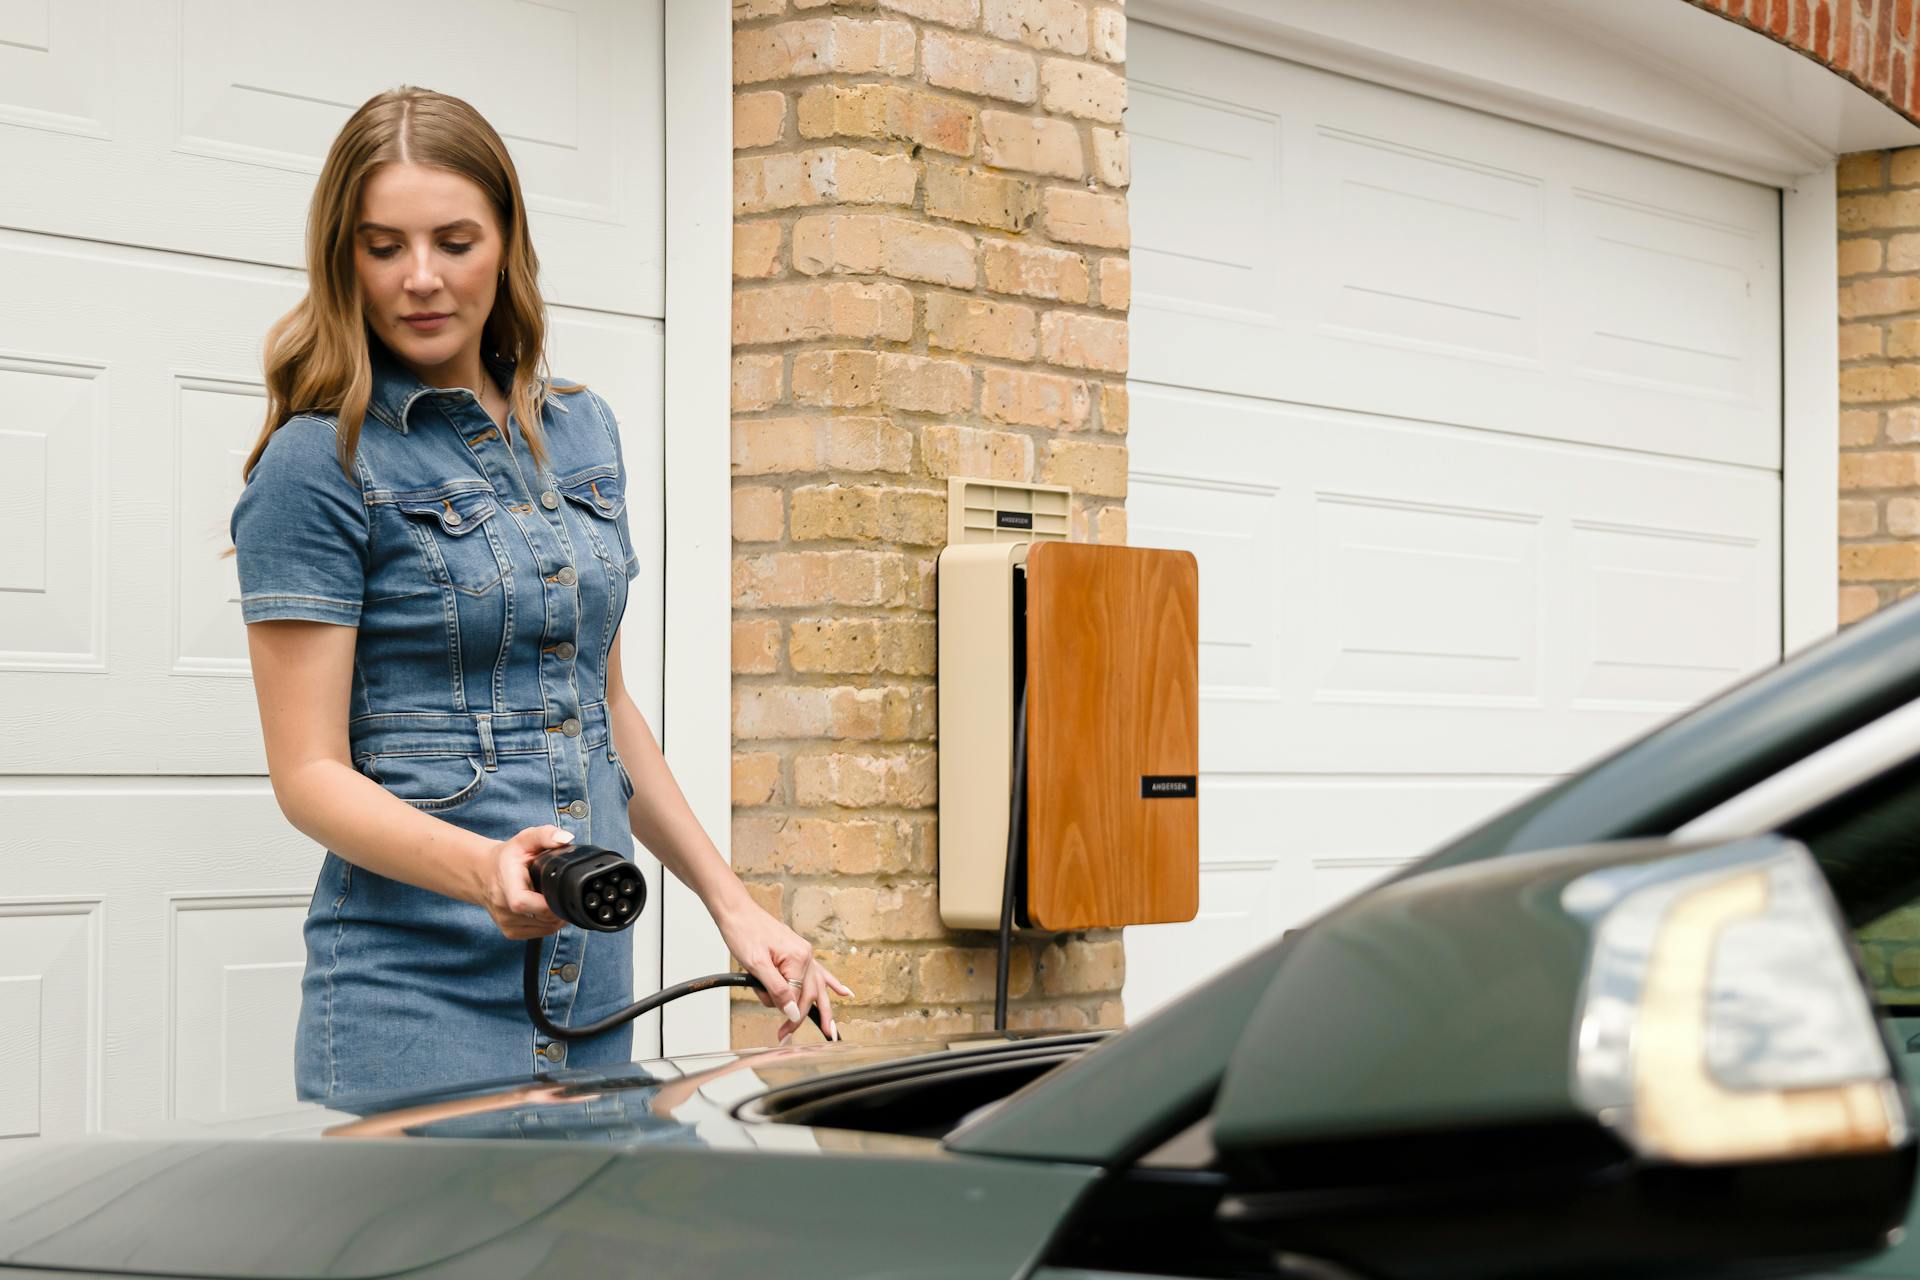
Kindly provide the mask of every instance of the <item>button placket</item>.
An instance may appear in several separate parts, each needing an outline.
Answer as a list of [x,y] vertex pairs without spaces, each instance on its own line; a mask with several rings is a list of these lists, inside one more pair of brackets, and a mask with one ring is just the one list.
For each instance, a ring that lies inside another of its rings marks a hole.
[[[578,574],[563,501],[550,474],[524,465],[510,436],[483,430],[467,437],[467,444],[500,495],[512,493],[525,509],[514,512],[525,532],[542,578],[546,632],[538,669],[542,704],[547,708],[549,731],[554,735],[553,750],[556,815],[562,820],[582,821],[590,814],[587,759],[581,740],[584,728],[573,667],[579,624]],[[469,396],[457,404],[441,406],[449,417],[466,411],[485,416],[476,399]],[[538,495],[531,491],[528,480],[539,481]],[[533,519],[536,501],[545,518]],[[577,829],[576,837],[587,838],[591,832]]]
[[[578,975],[577,957],[584,945],[584,935],[569,927],[555,935],[553,950],[547,961],[547,979],[542,988],[541,1005],[549,1020],[563,1020],[576,994],[568,988],[574,979],[563,976],[569,970]],[[564,1060],[564,1045],[557,1041],[544,1041],[544,1037],[535,1039],[536,1070],[543,1069],[547,1063],[558,1064]]]
[[[537,670],[550,736],[556,813],[561,821],[584,819],[588,813],[588,773],[580,742],[584,727],[572,663],[576,651],[572,638],[578,634],[580,602],[570,534],[565,521],[564,503],[549,474],[542,472],[537,477],[542,487],[536,500],[545,518],[526,522],[530,532],[537,528],[542,535],[534,544],[542,578],[545,627]],[[589,831],[575,830],[574,835],[587,839]]]

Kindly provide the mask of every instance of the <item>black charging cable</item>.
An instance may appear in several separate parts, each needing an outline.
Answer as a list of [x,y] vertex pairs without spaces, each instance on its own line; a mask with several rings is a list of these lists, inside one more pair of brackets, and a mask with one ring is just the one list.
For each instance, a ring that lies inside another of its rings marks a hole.
[[[575,845],[538,854],[529,865],[533,887],[542,893],[554,915],[590,932],[620,932],[639,919],[647,897],[645,877],[633,863],[609,850],[589,845]],[[751,974],[730,972],[697,977],[669,986],[599,1020],[580,1026],[565,1026],[548,1018],[541,1001],[541,955],[545,940],[539,938],[526,943],[523,965],[523,1004],[537,1029],[550,1038],[566,1041],[586,1039],[611,1030],[684,996],[723,987],[744,986],[766,991],[765,984]],[[827,1035],[818,1005],[809,1009],[810,1020]]]
[[[685,996],[722,987],[747,986],[764,990],[764,984],[749,974],[732,972],[696,977],[668,987],[604,1018],[581,1026],[566,1026],[552,1021],[546,1014],[540,1000],[540,990],[542,940],[533,940],[526,945],[523,972],[523,993],[527,1010],[536,1028],[548,1037],[565,1041],[582,1040],[610,1031],[662,1006]],[[809,1011],[816,1026],[820,1026],[820,1016],[816,1008]]]
[[1011,938],[1018,885],[1023,882],[1026,853],[1027,687],[1023,681],[1017,704],[1007,846],[998,934],[997,966],[995,992],[994,1031],[1007,1031]]

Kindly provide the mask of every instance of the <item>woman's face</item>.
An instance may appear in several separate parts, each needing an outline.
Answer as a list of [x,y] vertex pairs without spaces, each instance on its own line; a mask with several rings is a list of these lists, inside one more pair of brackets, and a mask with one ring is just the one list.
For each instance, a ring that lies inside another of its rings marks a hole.
[[484,325],[494,303],[504,248],[497,220],[480,186],[449,170],[399,162],[378,168],[365,185],[354,234],[354,261],[363,297],[365,321],[396,355],[432,385],[471,385],[464,380],[480,376],[478,358]]

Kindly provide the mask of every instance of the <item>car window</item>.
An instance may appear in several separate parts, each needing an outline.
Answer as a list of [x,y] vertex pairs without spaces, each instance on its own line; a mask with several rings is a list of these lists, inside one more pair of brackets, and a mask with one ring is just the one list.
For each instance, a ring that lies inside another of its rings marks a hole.
[[[1827,804],[1792,824],[1788,832],[1806,844],[1819,862],[1856,936],[1863,965],[1909,1090],[1920,1103],[1920,764],[1911,764]],[[1822,1280],[1848,1280],[1852,1277],[1920,1278],[1920,1197],[1915,1197],[1904,1238],[1885,1254]]]
[[1787,832],[1807,845],[1822,868],[1854,933],[1878,1002],[1887,1006],[1910,1006],[1920,1013],[1920,763],[1911,763],[1816,810],[1791,825]]

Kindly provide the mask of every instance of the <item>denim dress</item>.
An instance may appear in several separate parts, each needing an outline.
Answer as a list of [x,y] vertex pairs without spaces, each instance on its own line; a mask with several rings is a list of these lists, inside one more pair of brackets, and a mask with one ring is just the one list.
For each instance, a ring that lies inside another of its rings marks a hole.
[[[494,841],[533,825],[557,824],[587,842],[632,856],[627,810],[633,784],[612,745],[607,704],[608,656],[638,564],[624,508],[625,477],[613,412],[592,390],[542,396],[547,466],[496,428],[471,391],[428,388],[373,340],[373,387],[350,478],[339,465],[333,416],[303,413],[276,430],[250,476],[232,517],[244,620],[302,619],[357,628],[348,735],[353,766],[406,803]],[[544,1074],[558,1065],[602,1066],[631,1060],[631,1028],[568,1044],[538,1035],[522,1004],[523,943],[505,939],[483,908],[375,874],[327,852],[304,926],[306,960],[295,1048],[297,1093],[305,1100]],[[541,999],[550,1018],[575,1025],[605,1016],[632,1000],[632,934],[589,933],[570,926],[542,944]],[[510,386],[511,366],[487,361],[499,384]]]

